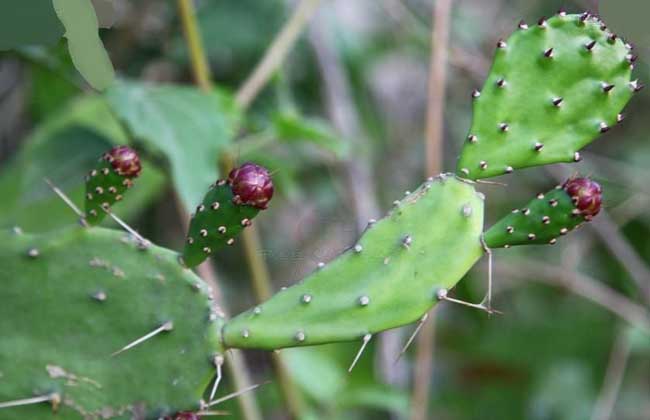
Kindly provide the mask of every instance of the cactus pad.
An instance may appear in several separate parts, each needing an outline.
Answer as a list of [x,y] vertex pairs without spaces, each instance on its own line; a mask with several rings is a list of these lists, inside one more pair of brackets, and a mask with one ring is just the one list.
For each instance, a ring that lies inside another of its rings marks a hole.
[[485,234],[485,243],[489,248],[506,247],[514,245],[537,244],[555,244],[558,237],[566,234],[586,221],[590,221],[600,210],[601,200],[601,190],[598,184],[586,178],[569,179],[563,186],[559,186],[545,194],[540,194],[525,207],[521,209],[516,209],[493,226]]
[[473,186],[450,175],[443,175],[437,179],[429,181],[400,201],[395,203],[395,208],[383,219],[369,225],[366,231],[355,245],[327,265],[323,265],[299,284],[279,292],[267,302],[232,319],[224,326],[223,335],[226,346],[270,349],[360,339],[366,335],[416,321],[436,303],[436,293],[439,288],[452,288],[484,252],[480,241],[483,223],[483,199]]
[[211,254],[223,246],[234,244],[236,236],[240,233],[242,229],[250,225],[253,218],[259,213],[260,209],[251,205],[237,204],[233,201],[234,195],[229,184],[224,180],[220,180],[212,186],[197,209],[191,220],[189,231],[182,257],[183,263],[188,267],[194,267],[203,261]]
[[134,179],[139,176],[141,166],[139,158],[136,152],[127,146],[118,146],[104,154],[86,177],[85,218],[89,225],[95,225],[101,222],[106,215],[105,210],[109,210],[114,203],[121,200],[128,189],[132,187]]
[[457,167],[458,175],[472,179],[485,178],[509,173],[515,169],[560,162],[569,162],[581,159],[578,151],[622,119],[621,111],[634,92],[642,87],[637,82],[630,80],[634,58],[629,46],[609,31],[598,18],[587,15],[569,15],[561,13],[535,25],[520,24],[519,29],[506,40],[498,43],[492,67],[482,90],[473,92],[473,121]]
[[[177,254],[155,246],[142,249],[124,233],[100,228],[71,227],[64,230],[36,236],[19,233],[0,233],[0,281],[2,285],[2,302],[0,309],[0,402],[56,393],[60,396],[57,415],[52,415],[52,405],[45,403],[0,409],[0,419],[9,419],[156,418],[186,410],[196,410],[214,371],[213,358],[221,349],[218,336],[222,319],[213,312],[206,285],[189,270],[183,269],[177,261]],[[111,356],[116,350],[162,326],[163,331],[125,352]]]

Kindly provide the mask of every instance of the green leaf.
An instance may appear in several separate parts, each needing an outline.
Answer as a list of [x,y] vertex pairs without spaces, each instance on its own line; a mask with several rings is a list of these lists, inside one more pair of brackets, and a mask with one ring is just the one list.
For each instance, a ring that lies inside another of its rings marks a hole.
[[92,3],[87,0],[53,0],[54,9],[65,28],[65,37],[68,41],[68,48],[73,62],[78,70],[91,86],[98,90],[104,90],[113,82],[115,71],[98,33],[98,21]]
[[347,156],[349,152],[347,143],[341,140],[341,138],[327,122],[320,119],[303,117],[293,112],[278,112],[273,118],[273,128],[278,139],[282,141],[293,142],[309,142],[323,149],[331,152],[339,158],[343,158]]
[[[40,232],[76,222],[77,216],[49,189],[43,178],[48,177],[69,196],[79,207],[83,203],[84,185],[84,176],[95,163],[99,156],[114,145],[126,142],[126,136],[102,99],[91,94],[75,101],[40,125],[25,141],[22,148],[9,165],[0,172],[0,194],[3,198],[3,204],[0,208],[0,226],[20,226],[26,230]],[[113,207],[116,213],[127,219],[137,213],[160,193],[165,180],[164,175],[149,162],[145,161],[143,165],[143,173],[134,186],[132,196]]]
[[55,44],[63,34],[63,27],[57,17],[50,1],[38,0],[3,0],[0,4],[0,51],[28,45],[50,45]]
[[219,153],[230,141],[233,131],[233,123],[236,119],[233,108],[227,105],[227,95],[215,93],[207,94],[193,88],[168,85],[164,86],[156,86],[133,82],[119,82],[106,92],[106,96],[115,113],[128,127],[135,138],[139,140],[154,153],[163,154],[169,163],[174,184],[188,212],[199,203],[211,183],[215,182],[218,177],[217,162]]

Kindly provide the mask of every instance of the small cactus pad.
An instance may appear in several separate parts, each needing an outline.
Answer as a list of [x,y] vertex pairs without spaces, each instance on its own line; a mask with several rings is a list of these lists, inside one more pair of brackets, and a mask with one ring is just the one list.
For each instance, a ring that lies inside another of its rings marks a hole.
[[230,245],[234,244],[236,236],[246,227],[250,226],[254,217],[263,209],[267,208],[269,202],[273,194],[273,185],[268,171],[262,167],[251,163],[247,163],[230,171],[228,180],[220,180],[213,185],[197,208],[192,218],[182,258],[184,264],[188,267],[193,267],[201,263],[211,254],[225,245]]
[[[0,233],[0,338],[0,403],[45,395],[58,395],[58,412],[53,414],[53,404],[43,403],[0,409],[0,417],[4,420],[43,419],[154,419],[185,411],[195,411],[215,371],[213,362],[221,350],[219,336],[222,320],[211,308],[208,288],[195,274],[179,265],[176,253],[156,246],[141,249],[138,242],[121,232],[97,228],[72,227],[42,235],[28,235],[17,231]],[[128,350],[115,354],[126,345],[158,329],[156,334]]]
[[458,163],[457,174],[472,179],[486,178],[511,172],[515,169],[560,162],[568,162],[581,160],[578,151],[622,119],[621,111],[634,92],[642,87],[638,82],[630,81],[634,57],[630,46],[610,32],[598,18],[588,15],[569,15],[561,13],[547,20],[543,19],[531,26],[521,23],[518,30],[505,41],[500,41],[497,46],[493,65],[482,90],[473,92],[473,121]]
[[507,247],[514,245],[537,244],[553,244],[557,242],[557,237],[566,234],[586,221],[590,221],[600,210],[602,198],[602,191],[600,185],[587,178],[575,178],[567,181],[563,186],[559,186],[545,194],[540,194],[524,208],[516,209],[493,226],[485,234],[485,242],[489,248]]
[[86,177],[86,195],[85,199],[86,221],[91,225],[95,225],[101,222],[106,214],[104,209],[108,210],[116,202],[121,200],[127,189],[133,185],[133,180],[139,176],[141,169],[140,159],[135,151],[127,146],[116,146],[101,157],[96,165]]
[[483,197],[470,185],[449,174],[427,182],[400,201],[395,202],[395,207],[383,220],[370,222],[366,231],[355,245],[327,265],[314,262],[315,271],[302,282],[278,293],[265,303],[232,319],[224,326],[223,335],[226,346],[269,349],[360,339],[366,335],[407,324],[420,319],[437,301],[437,291],[441,288],[452,288],[484,253],[480,240],[483,223]]

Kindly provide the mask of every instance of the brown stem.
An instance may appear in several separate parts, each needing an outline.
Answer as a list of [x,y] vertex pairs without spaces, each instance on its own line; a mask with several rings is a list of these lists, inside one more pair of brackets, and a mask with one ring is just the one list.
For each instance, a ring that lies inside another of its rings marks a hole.
[[292,15],[275,38],[261,60],[251,74],[246,80],[236,94],[236,100],[242,109],[246,109],[254,100],[289,53],[307,23],[316,11],[321,0],[301,0],[299,4],[295,9]]
[[[446,74],[452,0],[437,0],[433,10],[433,22],[434,26],[431,39],[432,49],[428,95],[426,142],[426,175],[431,176],[440,172],[443,158],[444,110],[445,103]],[[423,327],[417,339],[416,354],[411,405],[411,420],[427,420],[428,416],[428,405],[433,364],[435,323],[435,316],[433,312]]]
[[624,330],[616,337],[611,351],[607,369],[601,390],[595,405],[591,420],[610,420],[612,416],[621,385],[625,372],[630,353],[630,349],[629,340]]

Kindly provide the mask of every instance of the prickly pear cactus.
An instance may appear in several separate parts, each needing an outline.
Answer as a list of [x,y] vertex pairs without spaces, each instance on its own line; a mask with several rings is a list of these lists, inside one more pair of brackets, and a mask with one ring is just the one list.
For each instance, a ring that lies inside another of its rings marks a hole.
[[234,318],[225,325],[223,333],[226,346],[267,349],[360,339],[366,335],[416,321],[436,303],[438,289],[453,287],[480,257],[484,251],[480,240],[483,223],[483,197],[469,184],[451,175],[444,175],[427,182],[397,204],[386,218],[371,224],[356,245],[328,264],[321,266],[301,283],[280,292],[265,303]]
[[215,183],[208,192],[192,218],[182,258],[184,264],[189,267],[193,267],[201,263],[211,254],[226,245],[233,245],[236,237],[244,228],[250,226],[253,219],[262,209],[266,209],[273,194],[273,186],[270,175],[266,169],[252,163],[245,163],[241,167],[235,168],[231,171],[227,180],[221,180]]
[[105,210],[109,210],[114,203],[121,200],[128,189],[132,187],[134,179],[138,177],[141,170],[140,160],[138,154],[128,146],[116,146],[101,157],[96,165],[86,177],[85,218],[88,224],[95,225],[101,222],[106,215]]
[[485,178],[510,173],[515,169],[539,165],[580,160],[579,150],[622,119],[621,111],[634,92],[642,87],[637,81],[631,81],[632,64],[636,57],[632,55],[630,46],[610,32],[598,18],[587,15],[570,15],[561,13],[547,20],[543,19],[531,27],[521,22],[518,30],[505,41],[499,41],[490,73],[482,90],[473,92],[473,121],[457,166],[458,175],[472,179]]
[[[102,418],[142,419],[156,418],[182,411],[195,411],[215,370],[213,359],[221,350],[218,334],[222,319],[212,311],[207,287],[195,274],[179,265],[176,253],[154,246],[144,249],[123,233],[99,228],[73,227],[43,235],[28,235],[20,232],[0,233],[0,282],[2,286],[2,302],[0,315],[0,403],[37,396],[56,395],[55,404],[44,403],[0,409],[1,419],[65,419]],[[134,340],[156,331],[154,335],[127,351],[115,353]],[[57,406],[57,415],[53,415],[53,405]]]
[[587,178],[574,178],[544,194],[540,194],[525,207],[521,209],[517,209],[490,228],[485,234],[484,238],[487,246],[491,248],[530,244],[555,244],[558,237],[566,234],[583,223],[592,219],[600,210],[602,199],[602,191],[599,184]]

